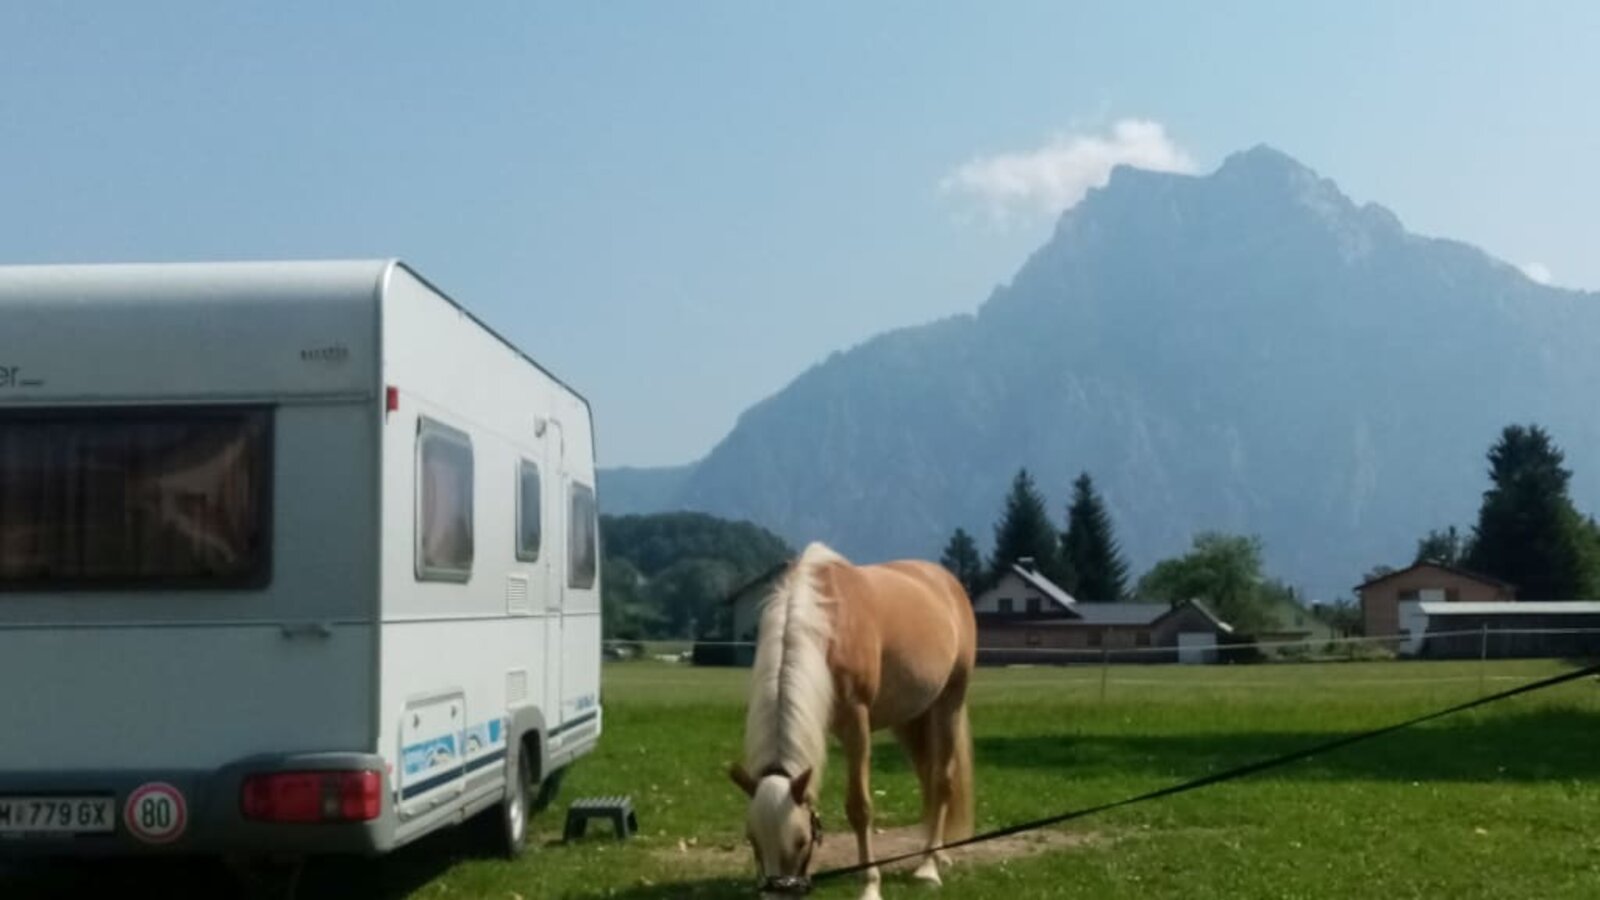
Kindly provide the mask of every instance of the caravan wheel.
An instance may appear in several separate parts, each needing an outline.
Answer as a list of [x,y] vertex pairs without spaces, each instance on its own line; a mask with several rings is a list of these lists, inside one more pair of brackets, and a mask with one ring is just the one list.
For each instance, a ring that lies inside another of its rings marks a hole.
[[526,748],[516,748],[514,767],[508,766],[508,777],[503,800],[486,811],[480,820],[486,847],[496,855],[512,859],[522,855],[527,846],[528,826],[534,799],[532,766]]

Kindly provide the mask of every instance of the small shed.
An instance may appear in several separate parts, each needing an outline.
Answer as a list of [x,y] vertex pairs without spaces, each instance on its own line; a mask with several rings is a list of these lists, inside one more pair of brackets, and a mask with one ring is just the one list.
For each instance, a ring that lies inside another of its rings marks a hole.
[[1176,648],[1176,662],[1188,664],[1209,664],[1219,661],[1219,645],[1234,633],[1234,628],[1220,618],[1198,599],[1190,599],[1172,607],[1152,623],[1152,640],[1155,646]]
[[788,568],[790,562],[786,560],[773,566],[736,588],[723,600],[719,618],[721,626],[709,634],[698,639],[694,646],[692,661],[697,665],[741,666],[747,667],[753,664],[761,614],[769,594],[768,585]]
[[1600,658],[1600,601],[1506,602],[1463,602],[1449,603],[1414,601],[1401,604],[1402,630],[1408,635],[1399,648],[1402,655],[1439,659],[1516,658]]

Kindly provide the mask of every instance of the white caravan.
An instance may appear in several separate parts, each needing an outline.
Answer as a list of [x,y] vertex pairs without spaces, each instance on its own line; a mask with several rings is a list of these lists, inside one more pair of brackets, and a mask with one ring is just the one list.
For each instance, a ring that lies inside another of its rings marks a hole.
[[0,856],[46,854],[383,852],[480,813],[487,840],[512,855],[522,846],[527,816],[599,737],[600,599],[592,421],[588,403],[400,262],[398,261],[0,267],[0,782]]

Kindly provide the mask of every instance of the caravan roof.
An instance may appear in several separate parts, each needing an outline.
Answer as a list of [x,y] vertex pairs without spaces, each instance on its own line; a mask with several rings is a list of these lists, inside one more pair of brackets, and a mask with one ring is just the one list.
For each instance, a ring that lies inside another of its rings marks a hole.
[[[278,356],[251,356],[249,348],[271,340],[315,351],[331,340],[348,342],[355,334],[364,346],[344,348],[353,356],[375,338],[370,323],[393,268],[403,268],[495,338],[588,405],[582,395],[409,266],[396,259],[0,266],[0,302],[10,333],[31,335],[27,345],[7,350],[27,358],[4,360],[34,374],[41,381],[13,399],[63,401],[157,394],[180,395],[194,392],[194,373],[207,372],[207,396],[267,388],[286,395],[362,391],[372,371],[352,368],[345,379],[329,379],[325,371],[286,372],[273,365]],[[59,364],[65,358],[93,359],[92,373]],[[225,321],[213,314],[219,307],[231,310]],[[168,365],[150,366],[158,358]]]

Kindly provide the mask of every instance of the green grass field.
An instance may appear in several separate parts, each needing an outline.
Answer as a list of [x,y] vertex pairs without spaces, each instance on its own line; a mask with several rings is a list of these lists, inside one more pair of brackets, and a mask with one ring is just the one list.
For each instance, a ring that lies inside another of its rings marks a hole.
[[[1082,839],[1042,854],[957,863],[942,893],[947,898],[1264,897],[1592,897],[1600,895],[1600,753],[1600,685],[1585,680],[1404,732],[1259,776],[1082,820],[1064,829]],[[971,695],[980,829],[1130,795],[1410,716],[1564,670],[1559,662],[1369,663],[1196,668],[1113,667],[1102,699],[1101,672],[1096,668],[983,670]],[[369,894],[426,898],[749,897],[752,865],[741,843],[743,800],[723,774],[741,744],[743,672],[639,661],[610,665],[605,674],[606,731],[599,751],[574,769],[561,798],[625,792],[634,796],[642,826],[641,838],[620,845],[601,838],[560,846],[561,801],[537,822],[539,846],[515,864],[472,857],[455,837],[432,839],[378,864],[326,864],[308,870],[301,896]],[[873,765],[878,813],[886,828],[914,823],[918,801],[914,780],[892,743],[881,741]],[[850,841],[842,810],[842,772],[836,756],[823,790],[830,843]],[[925,893],[903,875],[890,875],[884,886],[888,897]],[[859,884],[852,880],[819,888],[820,897],[853,897]]]

